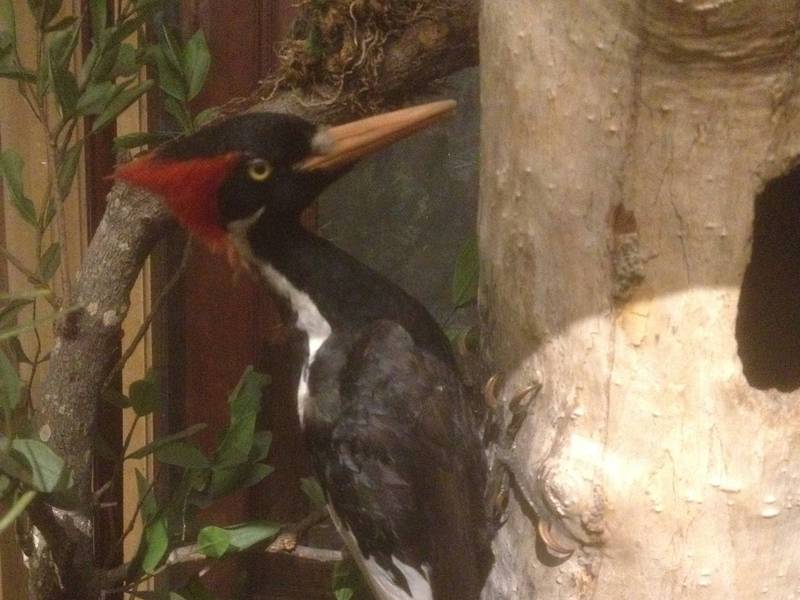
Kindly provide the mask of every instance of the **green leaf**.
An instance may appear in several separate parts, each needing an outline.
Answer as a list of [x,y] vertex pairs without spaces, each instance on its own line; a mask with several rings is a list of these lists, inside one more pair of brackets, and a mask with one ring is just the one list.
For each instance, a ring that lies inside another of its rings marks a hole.
[[211,558],[218,558],[232,551],[243,551],[259,543],[273,538],[280,530],[280,525],[267,521],[255,521],[224,528],[213,526],[208,526],[202,529],[198,535],[197,544],[200,553]]
[[110,81],[104,81],[99,83],[93,83],[89,84],[84,92],[80,97],[76,106],[76,111],[82,115],[97,115],[103,112],[113,97],[117,87]]
[[334,596],[335,600],[352,600],[354,596],[354,592],[352,588],[345,584],[344,586],[336,588],[334,591]]
[[457,259],[452,281],[452,301],[455,307],[461,307],[475,300],[477,297],[479,277],[479,259],[478,242],[476,237],[472,237],[464,243]]
[[146,378],[133,382],[130,386],[129,394],[131,405],[137,415],[141,417],[151,414],[158,409],[161,403],[161,392],[154,372],[152,370],[147,373]]
[[333,592],[335,600],[371,600],[372,596],[370,593],[361,573],[356,564],[352,559],[345,559],[335,564],[333,572]]
[[[8,293],[0,293],[0,303],[10,302],[11,303],[19,301],[28,301],[24,304],[28,304],[33,300],[47,296],[52,292],[47,288],[39,287],[37,288],[18,290]],[[4,322],[5,311],[11,306],[7,306],[0,309],[0,328]]]
[[57,168],[57,183],[60,192],[65,195],[69,193],[76,174],[82,151],[82,141],[77,143],[65,152],[61,162]]
[[182,133],[191,133],[193,130],[193,123],[185,103],[177,100],[171,97],[166,97],[164,100],[164,108],[166,112],[174,117],[182,129]]
[[230,408],[230,424],[225,432],[215,456],[215,467],[225,467],[241,464],[247,461],[253,446],[257,416],[260,411],[263,391],[269,380],[267,376],[261,374],[248,367],[228,400]]
[[183,63],[185,79],[188,84],[188,100],[195,98],[203,88],[207,77],[211,61],[210,52],[204,35],[202,30],[198,30],[190,39],[187,43],[183,55]]
[[149,17],[149,14],[140,13],[117,25],[113,30],[112,34],[109,39],[109,43],[114,44],[118,44],[139,30],[140,27],[146,23]]
[[125,457],[127,459],[135,459],[142,458],[157,451],[162,448],[177,441],[183,440],[188,438],[205,429],[208,425],[201,423],[196,424],[176,433],[161,437],[142,447]]
[[50,281],[57,271],[60,265],[61,259],[61,248],[59,242],[53,242],[44,253],[41,259],[40,270],[40,277],[45,281]]
[[49,92],[51,87],[50,68],[50,60],[45,56],[40,62],[38,70],[35,78],[36,88],[36,94],[39,99],[44,99],[45,95]]
[[31,473],[31,485],[35,490],[46,493],[50,493],[60,490],[66,490],[71,484],[71,475],[63,460],[50,449],[47,445],[40,441],[32,439],[15,438],[12,443],[15,458],[26,464]]
[[204,469],[210,467],[210,462],[202,452],[196,446],[183,442],[173,442],[160,448],[155,451],[155,455],[156,459],[163,463],[188,469]]
[[257,544],[275,537],[280,530],[280,525],[276,523],[264,520],[257,520],[224,528],[229,533],[230,545],[238,551],[243,551]]
[[244,488],[241,484],[242,480],[246,478],[248,474],[247,466],[237,465],[238,466],[220,468],[216,467],[212,467],[211,477],[201,501],[207,503],[220,498],[235,490]]
[[122,409],[131,408],[130,399],[122,393],[111,388],[105,388],[101,398],[116,407]]
[[208,123],[216,119],[220,116],[221,112],[218,107],[212,107],[202,111],[195,116],[194,121],[194,127],[195,129],[199,128]]
[[[98,83],[105,82],[113,83],[111,74],[118,59],[121,47],[113,44],[102,44],[97,42],[92,48],[86,61],[94,60],[94,64],[90,64],[87,68],[86,75],[91,74],[91,81]],[[85,81],[83,74],[82,70],[82,76]]]
[[16,320],[19,312],[27,306],[32,305],[34,295],[29,296],[26,294],[33,294],[38,290],[33,290],[25,293],[19,292],[16,294],[3,298],[3,302],[8,302],[8,305],[4,306],[0,311],[0,332],[11,325],[16,325]]
[[10,79],[20,81],[34,82],[38,79],[35,74],[16,66],[0,65],[0,78]]
[[114,143],[115,150],[136,148],[146,145],[154,146],[175,137],[167,133],[153,132],[136,133],[128,134],[115,138]]
[[141,506],[142,520],[145,525],[144,534],[145,549],[142,558],[142,569],[147,573],[153,573],[167,553],[169,542],[168,529],[166,517],[160,515],[152,484],[136,469],[136,476]]
[[12,487],[12,481],[9,477],[4,474],[0,474],[0,501],[3,501],[8,493]]
[[254,454],[260,453],[254,444],[253,450],[245,463],[221,468],[217,467],[212,468],[211,478],[206,491],[207,500],[216,499],[236,490],[245,489],[259,483],[275,470],[272,466],[259,462],[254,462]]
[[63,67],[68,65],[79,40],[80,22],[76,21],[66,29],[55,33],[52,37],[48,46],[48,53],[55,66]]
[[301,489],[309,500],[313,508],[318,509],[324,508],[327,503],[323,490],[317,479],[313,477],[308,478],[301,478]]
[[14,48],[14,39],[10,32],[2,30],[0,30],[0,58],[5,56],[13,52]]
[[79,37],[80,23],[76,22],[68,28],[53,35],[52,39],[48,47],[49,77],[55,94],[61,107],[63,115],[68,116],[73,114],[79,97],[79,92],[77,80],[71,70],[70,59],[76,47]]
[[89,76],[94,70],[100,54],[100,50],[97,44],[93,42],[90,50],[82,62],[78,77],[79,82],[83,87],[89,80]]
[[0,154],[0,168],[9,190],[12,201],[17,211],[23,220],[35,227],[38,225],[36,211],[32,201],[24,195],[22,176],[22,171],[24,166],[24,162],[18,153],[12,150],[8,150]]
[[21,400],[24,387],[23,383],[17,372],[16,368],[12,364],[5,352],[0,351],[0,385],[2,389],[0,397],[0,405],[10,413],[14,411]]
[[170,61],[165,50],[161,45],[152,50],[154,56],[156,61],[159,87],[166,94],[177,101],[184,102],[187,100],[188,91],[186,83],[180,69],[180,65]]
[[78,84],[75,77],[66,66],[58,66],[51,58],[50,63],[50,76],[54,92],[61,108],[62,114],[66,117],[73,115],[76,107],[79,96]]
[[3,30],[8,33],[11,39],[12,46],[16,46],[16,24],[15,13],[13,4],[13,0],[0,0],[0,22],[3,26]]
[[53,320],[54,316],[50,316],[9,328],[8,329],[0,330],[0,341],[3,341],[14,338],[25,332],[33,330],[40,324]]
[[136,12],[151,12],[155,10],[159,9],[164,2],[164,0],[134,0],[135,8]]
[[153,81],[147,80],[131,88],[127,88],[118,93],[101,114],[96,118],[92,127],[92,132],[98,131],[117,118],[117,116],[134,103],[153,86]]
[[78,21],[78,17],[70,15],[63,18],[54,23],[47,26],[44,31],[49,33],[63,30],[69,27]]
[[166,26],[162,26],[159,46],[163,51],[165,56],[172,66],[180,73],[183,66],[180,57],[181,56],[180,45],[175,37]]
[[11,338],[3,342],[4,345],[13,358],[18,363],[33,364],[33,361],[28,356],[22,346],[18,338]]
[[214,526],[206,526],[199,532],[197,540],[197,551],[202,554],[210,558],[218,558],[223,556],[227,551],[231,544],[231,536],[225,529]]
[[91,22],[93,37],[99,37],[101,33],[106,29],[108,16],[107,4],[107,0],[89,0],[89,10],[91,18]]
[[38,23],[41,29],[46,30],[48,24],[58,13],[64,0],[27,0],[33,14],[36,15]]
[[241,478],[238,483],[239,487],[243,489],[254,486],[259,483],[268,476],[274,472],[274,467],[262,463],[258,463],[251,466],[251,467]]
[[40,15],[42,8],[43,0],[27,0],[27,5],[28,3],[29,10],[33,15],[38,17]]
[[163,517],[159,517],[148,525],[144,531],[144,536],[147,546],[142,561],[142,569],[147,573],[153,573],[167,553],[169,541],[168,535],[167,520]]
[[269,431],[258,431],[254,434],[253,445],[249,457],[250,462],[260,462],[268,457],[272,441],[272,433]]
[[137,73],[140,69],[141,65],[138,59],[137,50],[131,44],[123,43],[118,48],[118,53],[114,64],[110,74],[111,78],[131,76]]
[[[32,484],[32,478],[29,472],[24,465],[20,464],[20,462],[10,455],[0,451],[0,470],[8,476],[17,481],[19,481],[30,487]],[[8,439],[0,435],[0,441],[2,441],[2,446],[5,447]]]

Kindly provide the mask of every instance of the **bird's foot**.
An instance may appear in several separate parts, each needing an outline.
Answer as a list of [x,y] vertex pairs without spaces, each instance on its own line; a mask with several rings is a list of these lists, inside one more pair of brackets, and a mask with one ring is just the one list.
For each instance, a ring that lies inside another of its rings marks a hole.
[[492,413],[490,426],[494,431],[489,441],[507,450],[511,450],[518,434],[528,415],[528,410],[533,399],[537,397],[542,387],[542,382],[535,381],[528,386],[516,392],[505,404],[501,405],[496,394],[496,390],[500,376],[496,374],[490,377],[483,389],[484,400]]
[[530,496],[523,484],[524,480],[514,460],[513,449],[516,438],[527,417],[530,405],[541,389],[542,385],[538,380],[518,391],[506,402],[501,404],[497,397],[496,390],[499,379],[498,375],[493,375],[487,382],[484,388],[484,399],[492,414],[487,426],[486,441],[493,446],[492,451],[493,458],[487,488],[490,515],[499,528],[504,522],[510,495],[512,488],[516,491],[527,512],[534,511]]

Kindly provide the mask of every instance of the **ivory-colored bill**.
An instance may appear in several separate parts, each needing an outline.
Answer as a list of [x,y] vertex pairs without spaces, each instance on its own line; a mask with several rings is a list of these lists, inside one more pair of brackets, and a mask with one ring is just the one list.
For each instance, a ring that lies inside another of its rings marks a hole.
[[444,100],[407,108],[362,119],[345,124],[328,128],[320,133],[325,138],[320,145],[321,149],[318,153],[311,156],[298,163],[297,169],[302,171],[325,170],[335,169],[349,165],[363,157],[387,146],[435,123],[452,112],[456,105],[454,100]]

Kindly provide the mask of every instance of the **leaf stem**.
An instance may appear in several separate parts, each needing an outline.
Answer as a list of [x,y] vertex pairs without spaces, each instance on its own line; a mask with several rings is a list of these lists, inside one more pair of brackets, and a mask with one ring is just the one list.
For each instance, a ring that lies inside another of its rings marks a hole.
[[160,293],[153,304],[150,312],[145,318],[139,329],[128,347],[112,369],[106,379],[103,388],[108,388],[119,374],[135,351],[138,345],[144,337],[149,329],[155,316],[163,305],[168,295],[177,284],[186,269],[191,254],[192,246],[191,238],[186,241],[180,263],[170,279],[164,286]]
[[[32,361],[28,383],[28,389],[26,407],[29,418],[32,418],[33,406],[32,392],[42,350],[42,341],[38,326],[33,328],[33,332],[36,340],[34,357]],[[38,306],[38,301],[34,298],[32,309],[32,320],[36,323]]]
[[22,495],[9,510],[0,519],[0,534],[11,525],[30,504],[35,499],[38,494],[38,492],[34,490],[29,490]]
[[47,283],[43,281],[40,277],[29,268],[25,266],[23,262],[6,248],[0,244],[0,254],[15,268],[21,273],[26,276],[31,284],[38,286],[47,286]]

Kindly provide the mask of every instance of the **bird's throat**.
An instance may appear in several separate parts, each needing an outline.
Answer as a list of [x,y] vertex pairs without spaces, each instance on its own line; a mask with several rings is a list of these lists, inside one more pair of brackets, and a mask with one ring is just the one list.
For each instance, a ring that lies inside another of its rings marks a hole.
[[271,289],[282,297],[288,302],[296,316],[295,326],[307,336],[307,352],[302,368],[297,393],[297,408],[301,426],[305,425],[305,414],[307,402],[309,398],[309,389],[308,380],[311,367],[320,348],[332,333],[331,327],[327,320],[322,316],[313,300],[304,292],[295,287],[289,280],[269,264],[265,263],[259,268],[260,273]]

